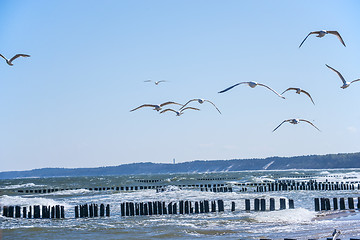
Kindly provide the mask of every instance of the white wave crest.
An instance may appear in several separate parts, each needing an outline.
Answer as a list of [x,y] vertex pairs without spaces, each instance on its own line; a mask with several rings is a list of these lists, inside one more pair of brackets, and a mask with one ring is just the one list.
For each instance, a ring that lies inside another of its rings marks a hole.
[[255,220],[259,222],[276,222],[293,223],[297,223],[308,222],[312,221],[315,217],[316,213],[303,208],[299,208],[295,209],[289,209],[278,211],[264,212],[260,212],[256,213]]

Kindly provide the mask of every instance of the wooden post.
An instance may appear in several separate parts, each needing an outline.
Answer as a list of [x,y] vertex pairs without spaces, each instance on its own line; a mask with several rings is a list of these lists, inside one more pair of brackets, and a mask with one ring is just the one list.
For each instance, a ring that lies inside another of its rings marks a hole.
[[266,204],[265,199],[260,199],[260,210],[262,211],[266,211]]
[[26,207],[23,207],[23,218],[26,218],[27,216],[27,211]]
[[46,206],[42,206],[42,218],[47,218],[47,207]]
[[185,214],[189,214],[189,201],[185,201]]
[[232,201],[231,210],[232,212],[235,211],[235,203],[236,202]]
[[325,209],[327,210],[331,210],[330,201],[329,197],[328,199],[327,197],[325,200]]
[[173,211],[172,212],[173,214],[177,214],[177,204],[176,201],[173,205]]
[[32,206],[29,206],[28,218],[32,218]]
[[[126,209],[125,207],[125,212],[126,216],[130,216],[130,206],[129,202],[126,202],[125,205]],[[143,215],[143,203],[140,203],[140,209],[141,207],[140,211],[140,215]]]
[[160,201],[157,201],[158,209],[159,216],[160,215],[164,214],[163,213],[162,205]]
[[167,215],[165,214],[167,214],[167,210],[165,202],[162,202],[163,214]]
[[205,213],[209,213],[209,201],[208,200],[204,200],[204,211]]
[[173,211],[172,206],[172,202],[168,203],[168,212],[169,214],[173,214],[173,213],[172,209]]
[[60,217],[60,206],[58,205],[55,206],[56,210],[56,218],[59,219]]
[[196,200],[195,205],[195,213],[198,214],[199,212],[199,204]]
[[194,213],[194,209],[192,205],[192,203],[190,200],[189,202],[190,214],[193,214]]
[[[110,217],[110,206],[108,203],[106,206],[106,216],[109,217]],[[132,212],[133,214],[133,209]],[[133,215],[132,214],[132,216],[133,216]]]
[[202,201],[201,200],[199,206],[200,204],[200,213],[204,213],[204,202]]
[[[120,205],[121,215],[122,217],[125,216],[125,204],[123,201]],[[139,215],[139,207],[138,203],[135,204],[136,210],[136,215]]]
[[287,200],[289,201],[289,209],[294,209],[294,200],[292,199]]
[[148,202],[148,212],[150,216],[153,215],[153,206],[152,202]]
[[274,198],[270,198],[270,211],[274,211],[275,209],[275,199]]
[[156,215],[158,214],[157,207],[157,203],[155,202],[152,203],[153,207],[153,214]]
[[321,206],[320,208],[322,212],[323,211],[326,210],[325,203],[325,198],[321,198],[320,200]]
[[213,200],[211,203],[211,212],[216,212],[216,202]]
[[34,218],[40,218],[40,206],[39,205],[35,205],[34,208]]
[[21,214],[21,210],[20,206],[15,206],[15,218],[20,218]]
[[337,198],[333,198],[333,209],[336,210],[338,209],[338,203]]
[[280,210],[286,209],[286,203],[284,198],[280,198]]
[[218,200],[218,210],[219,212],[223,212],[224,210],[224,201],[222,200]]
[[3,215],[4,217],[8,217],[8,206],[3,206]]
[[[134,209],[135,211],[134,207],[134,203],[132,202],[129,203],[130,211],[130,216],[134,216],[135,214]],[[109,212],[110,210],[110,205],[109,207]],[[110,215],[110,212],[109,213]]]
[[260,203],[259,199],[255,198],[257,199],[254,199],[254,209],[255,211],[259,211],[260,207]]
[[348,198],[348,203],[349,209],[354,209],[354,199],[351,197]]
[[89,207],[89,217],[92,218],[94,217],[94,211],[93,204],[90,204]]
[[[100,217],[104,217],[105,213],[105,208],[104,204],[100,204]],[[125,210],[128,211],[128,210],[129,209]]]
[[315,211],[320,211],[320,202],[319,198],[315,198],[314,200],[315,204]]
[[245,199],[245,209],[246,211],[250,211],[250,199]]
[[180,200],[182,201],[179,201],[179,214],[184,214],[184,201]]
[[[360,209],[360,197],[358,197],[357,208],[358,209]],[[359,185],[360,185],[360,184],[359,183]]]
[[144,215],[148,215],[148,205],[145,201],[145,203],[143,203],[143,209],[144,207],[143,212]]
[[60,216],[63,220],[65,217],[65,213],[64,206],[60,206]]
[[75,206],[75,218],[79,218],[79,206]]
[[345,210],[345,202],[344,198],[340,198],[340,210]]

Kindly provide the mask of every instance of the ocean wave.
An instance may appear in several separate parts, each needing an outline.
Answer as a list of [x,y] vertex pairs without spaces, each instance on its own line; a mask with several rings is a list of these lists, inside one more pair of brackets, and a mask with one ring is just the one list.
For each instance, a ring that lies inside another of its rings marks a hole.
[[255,218],[256,222],[274,222],[281,223],[279,222],[288,223],[297,223],[310,222],[316,217],[316,213],[303,208],[299,208],[295,209],[289,209],[278,211],[262,212],[256,213]]
[[24,184],[18,184],[6,186],[1,187],[0,189],[12,189],[27,188],[42,187],[47,186],[45,185],[37,185],[33,183],[28,183]]

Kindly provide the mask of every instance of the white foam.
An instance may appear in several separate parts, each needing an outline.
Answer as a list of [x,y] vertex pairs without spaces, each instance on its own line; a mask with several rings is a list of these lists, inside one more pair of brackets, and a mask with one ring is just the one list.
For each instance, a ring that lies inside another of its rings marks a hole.
[[13,196],[4,195],[0,197],[0,205],[7,206],[13,206],[17,205],[20,206],[41,205],[48,206],[61,205],[65,205],[64,202],[59,202],[52,199],[44,198],[38,198],[40,197],[33,198],[29,197]]
[[316,213],[303,208],[299,208],[295,209],[288,209],[279,211],[263,212],[257,212],[255,216],[255,220],[259,222],[274,222],[295,223],[299,223],[308,222],[312,221],[315,217]]
[[16,189],[21,188],[36,187],[43,187],[46,185],[37,185],[33,183],[25,183],[27,184],[22,184],[12,185],[1,187],[1,189]]

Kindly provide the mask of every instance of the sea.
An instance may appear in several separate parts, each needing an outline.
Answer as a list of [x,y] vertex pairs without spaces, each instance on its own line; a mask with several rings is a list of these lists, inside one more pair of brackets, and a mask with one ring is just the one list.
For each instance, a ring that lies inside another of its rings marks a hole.
[[[338,169],[336,170],[315,170],[255,171],[166,174],[108,176],[31,178],[7,179],[0,180],[0,207],[9,206],[49,206],[62,205],[65,210],[65,219],[5,218],[0,211],[0,239],[95,239],[172,239],[176,240],[189,239],[324,239],[332,237],[332,232],[336,229],[341,231],[340,239],[360,238],[360,214],[357,204],[360,194],[357,187],[360,182],[360,169]],[[224,200],[224,211],[220,212],[134,216],[121,216],[121,204],[125,202],[178,202],[183,200],[195,202],[204,200],[213,201]],[[250,184],[271,182],[279,180],[333,182],[353,183],[357,186],[353,190],[295,190],[259,192]],[[355,210],[345,210],[315,211],[314,198],[355,198]],[[75,205],[92,204],[110,204],[110,217],[75,218]],[[252,206],[254,199],[266,199],[266,211],[253,211],[253,205],[251,211],[245,211],[245,199],[250,199]],[[279,210],[279,198],[294,199],[294,209]],[[200,186],[230,186],[232,191],[201,191]],[[268,211],[268,201],[271,197],[275,199],[276,211]],[[35,193],[35,189],[58,189],[58,191],[43,193]],[[95,187],[106,190],[94,191]],[[151,186],[145,190],[143,186]],[[248,186],[245,192],[243,186]]]

